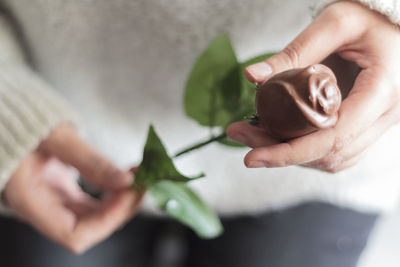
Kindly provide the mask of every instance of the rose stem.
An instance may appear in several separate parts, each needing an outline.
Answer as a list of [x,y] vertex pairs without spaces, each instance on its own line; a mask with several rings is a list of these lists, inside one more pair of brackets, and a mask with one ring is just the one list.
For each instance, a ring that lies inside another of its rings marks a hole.
[[199,149],[200,148],[213,142],[221,140],[227,137],[226,133],[225,132],[221,134],[210,138],[210,139],[207,140],[193,145],[182,150],[174,155],[173,157],[176,158],[193,150]]

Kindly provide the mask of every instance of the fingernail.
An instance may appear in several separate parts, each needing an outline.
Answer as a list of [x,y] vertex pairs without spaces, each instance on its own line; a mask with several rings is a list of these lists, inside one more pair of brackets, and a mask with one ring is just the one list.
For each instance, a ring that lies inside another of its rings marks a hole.
[[247,167],[250,168],[258,168],[267,167],[264,162],[260,161],[252,161],[248,163]]
[[231,139],[231,140],[239,143],[245,145],[247,145],[247,137],[241,134],[235,134],[237,135],[230,136],[229,139]]
[[246,69],[248,73],[252,76],[253,80],[257,82],[258,81],[263,81],[272,73],[272,69],[270,65],[268,63],[264,62],[260,62],[255,64],[254,64],[247,67]]

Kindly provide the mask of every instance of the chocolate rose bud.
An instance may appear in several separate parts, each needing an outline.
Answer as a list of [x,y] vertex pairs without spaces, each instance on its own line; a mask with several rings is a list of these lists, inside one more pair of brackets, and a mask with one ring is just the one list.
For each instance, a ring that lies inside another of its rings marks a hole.
[[341,102],[341,93],[337,85],[337,81],[333,72],[326,66],[320,64],[316,64],[303,69],[294,69],[280,73],[271,78],[258,89],[256,97],[256,108],[259,121],[269,135],[279,139],[285,140],[301,136],[312,132],[322,128],[329,128],[336,124],[338,117],[338,112]]

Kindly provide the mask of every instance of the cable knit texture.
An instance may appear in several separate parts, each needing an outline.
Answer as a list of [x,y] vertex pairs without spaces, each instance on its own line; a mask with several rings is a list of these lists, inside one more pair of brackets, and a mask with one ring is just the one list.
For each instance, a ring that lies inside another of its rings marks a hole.
[[[185,116],[182,103],[184,86],[190,70],[196,58],[216,36],[222,33],[229,33],[240,60],[268,51],[276,51],[282,48],[298,34],[311,20],[308,8],[312,0],[287,1],[277,0],[191,0],[134,0],[84,0],[76,1],[54,0],[2,0],[14,15],[23,34],[32,57],[35,70],[43,77],[79,111],[80,118],[87,127],[88,138],[95,147],[125,169],[140,162],[148,125],[153,123],[171,154],[184,147],[209,135],[209,130],[199,125]],[[374,144],[358,165],[334,175],[315,170],[294,166],[283,168],[261,169],[246,169],[242,162],[247,149],[229,148],[218,144],[214,144],[176,160],[177,167],[184,173],[190,175],[204,170],[208,177],[190,183],[204,200],[221,214],[232,215],[263,212],[275,209],[280,209],[307,201],[323,201],[365,211],[381,211],[393,209],[399,200],[400,186],[398,157],[400,159],[400,127],[396,125]],[[5,110],[1,115],[10,117],[2,125],[6,136],[1,144],[8,163],[2,163],[2,178],[3,184],[21,156],[35,146],[51,127],[60,121],[64,113],[58,98],[48,93],[47,86],[24,67],[7,65],[1,68],[0,83],[3,88],[3,106]],[[143,209],[150,210],[153,205],[147,198]]]
[[[41,140],[47,136],[50,130],[58,124],[64,121],[74,121],[73,117],[64,101],[57,96],[36,74],[34,74],[26,64],[20,48],[13,37],[8,24],[2,17],[0,20],[0,125],[0,192],[2,191],[13,173],[16,169],[21,159],[36,148]],[[0,203],[0,212],[8,213],[9,211],[6,206]]]
[[[398,0],[353,0],[351,1],[358,2],[359,2],[373,10],[377,11],[382,14],[388,17],[389,20],[395,24],[400,25],[400,1]],[[337,0],[325,0],[321,1],[313,7],[313,13],[314,17],[318,15],[325,7],[335,2],[337,2]]]

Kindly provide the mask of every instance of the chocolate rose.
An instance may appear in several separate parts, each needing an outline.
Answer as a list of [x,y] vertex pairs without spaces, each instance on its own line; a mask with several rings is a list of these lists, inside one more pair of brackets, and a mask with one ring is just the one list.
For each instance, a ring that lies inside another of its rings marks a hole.
[[320,64],[316,64],[303,69],[294,69],[280,73],[271,78],[258,89],[256,97],[256,108],[259,122],[270,135],[279,139],[286,140],[304,135],[322,128],[326,128],[334,126],[338,118],[338,112],[341,102],[341,93],[338,87],[336,78],[332,70],[325,66]]

